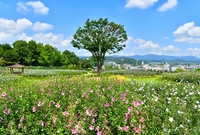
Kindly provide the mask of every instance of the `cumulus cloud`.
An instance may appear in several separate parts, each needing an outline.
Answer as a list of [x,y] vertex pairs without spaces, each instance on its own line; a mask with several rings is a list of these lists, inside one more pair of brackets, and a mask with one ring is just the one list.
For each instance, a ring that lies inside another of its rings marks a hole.
[[44,5],[41,1],[30,1],[25,3],[19,2],[17,4],[17,10],[21,12],[28,11],[28,7],[31,7],[34,11],[36,13],[44,15],[48,14],[49,8]]
[[187,23],[181,26],[176,30],[172,33],[175,35],[181,35],[187,33],[189,29],[193,28],[195,24],[193,23],[195,22],[190,22],[188,23]]
[[178,47],[171,45],[168,46],[163,48],[162,50],[165,51],[176,51],[180,50]]
[[51,33],[45,33],[47,34],[43,33],[36,33],[33,37],[32,39],[45,44],[50,44],[56,47],[65,47],[71,44],[72,36],[68,37],[64,37],[64,35],[60,34],[54,34],[50,32]]
[[159,0],[127,0],[127,2],[125,6],[125,8],[132,8],[137,7],[141,9],[145,9],[149,7],[154,5],[154,3],[155,3]]
[[173,33],[176,38],[175,41],[178,42],[182,42],[194,44],[199,44],[200,42],[200,26],[195,26],[195,23],[194,22],[191,22],[187,23],[181,26],[176,30]]
[[198,47],[194,48],[189,48],[185,50],[191,53],[189,54],[192,54],[196,56],[200,57],[200,48],[196,48]]
[[163,11],[161,12],[166,11],[168,11],[166,10],[174,8],[178,3],[178,1],[176,0],[168,0],[168,1],[163,4],[163,5],[158,8],[158,11]]
[[37,22],[33,25],[33,28],[31,28],[35,31],[43,31],[52,29],[54,27],[50,24],[45,23]]
[[3,32],[10,34],[14,34],[19,33],[31,27],[32,25],[32,23],[28,20],[24,18],[22,19],[18,19],[15,23],[15,21],[2,18],[0,18],[0,31]]
[[140,45],[134,49],[138,49],[144,50],[151,49],[155,49],[160,48],[160,45],[158,43],[154,43],[150,40],[151,41],[146,41],[142,39],[135,39],[134,42],[135,43]]
[[14,35],[3,32],[0,32],[0,42],[2,43],[12,38],[13,36]]

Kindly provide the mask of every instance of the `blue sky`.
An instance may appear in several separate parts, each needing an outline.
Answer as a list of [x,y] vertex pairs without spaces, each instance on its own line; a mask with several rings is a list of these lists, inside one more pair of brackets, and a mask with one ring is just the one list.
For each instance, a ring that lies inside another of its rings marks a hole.
[[13,42],[17,40],[27,40],[25,41],[33,40],[46,44],[50,44],[57,48],[59,51],[68,50],[73,52],[79,56],[89,56],[92,54],[85,50],[78,50],[72,47],[71,43],[70,43],[78,27],[83,27],[87,19],[93,20],[97,20],[100,18],[108,18],[108,20],[123,25],[127,33],[128,37],[124,50],[117,53],[117,55],[127,56],[130,55],[136,55],[155,54],[164,55],[183,56],[190,55],[200,57],[200,7],[200,0],[43,0],[39,1],[19,0],[0,0],[0,43],[8,43],[12,45]]

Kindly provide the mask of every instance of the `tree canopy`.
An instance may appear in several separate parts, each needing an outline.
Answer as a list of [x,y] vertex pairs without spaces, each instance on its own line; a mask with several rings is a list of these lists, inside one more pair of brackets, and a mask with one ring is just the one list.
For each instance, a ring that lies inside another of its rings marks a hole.
[[26,42],[28,41],[20,40],[16,40],[12,45],[12,46],[6,43],[4,44],[0,44],[0,66],[4,66],[13,64],[17,63],[22,64],[28,66],[59,66],[72,67],[76,67],[80,65],[78,65],[79,59],[74,53],[67,50],[64,50],[62,53],[56,48],[49,44],[44,45],[41,43],[37,43],[37,42],[33,40]]
[[127,36],[126,31],[125,31],[123,26],[119,24],[117,24],[113,22],[108,22],[108,18],[104,19],[100,18],[99,20],[93,20],[91,22],[88,18],[87,20],[84,27],[79,27],[75,34],[73,35],[73,39],[71,43],[72,43],[73,47],[75,47],[79,49],[85,49],[91,52],[94,59],[97,63],[97,67],[99,75],[100,75],[100,71],[104,62],[105,58],[105,54],[108,53],[110,54],[115,53],[122,50],[125,46],[125,44],[122,44],[127,40]]

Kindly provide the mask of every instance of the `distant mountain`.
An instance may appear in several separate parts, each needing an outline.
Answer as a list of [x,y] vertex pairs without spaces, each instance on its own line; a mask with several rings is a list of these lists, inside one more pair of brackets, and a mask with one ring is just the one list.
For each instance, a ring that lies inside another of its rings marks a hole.
[[[192,62],[196,63],[200,63],[200,58],[193,56],[176,56],[160,55],[152,54],[149,54],[145,55],[141,55],[125,56],[121,56],[117,55],[107,56],[106,59],[108,61],[112,61],[110,60],[117,61],[121,61],[121,59],[128,58],[134,59],[136,61],[141,61],[158,62],[176,62],[180,63],[179,62],[183,63],[187,62],[191,63]],[[131,61],[130,59],[126,59],[123,61]],[[83,57],[79,56],[79,58],[85,58],[87,57]]]
[[178,60],[183,61],[200,61],[200,58],[193,56],[175,56],[159,55],[152,54],[149,54],[145,55],[140,55],[128,56],[128,58],[132,58],[138,60],[154,61],[180,61]]

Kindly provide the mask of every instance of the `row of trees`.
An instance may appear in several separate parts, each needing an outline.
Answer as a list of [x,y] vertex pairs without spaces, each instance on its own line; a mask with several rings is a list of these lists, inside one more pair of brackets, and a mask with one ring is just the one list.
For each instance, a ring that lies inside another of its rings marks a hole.
[[85,61],[81,61],[74,53],[67,50],[63,51],[62,53],[51,45],[48,44],[44,45],[41,43],[36,43],[36,41],[32,40],[27,42],[22,40],[17,40],[12,45],[5,43],[7,44],[0,44],[0,66],[4,66],[17,63],[22,64],[28,66],[67,66],[71,65],[76,66],[79,64],[79,65]]

